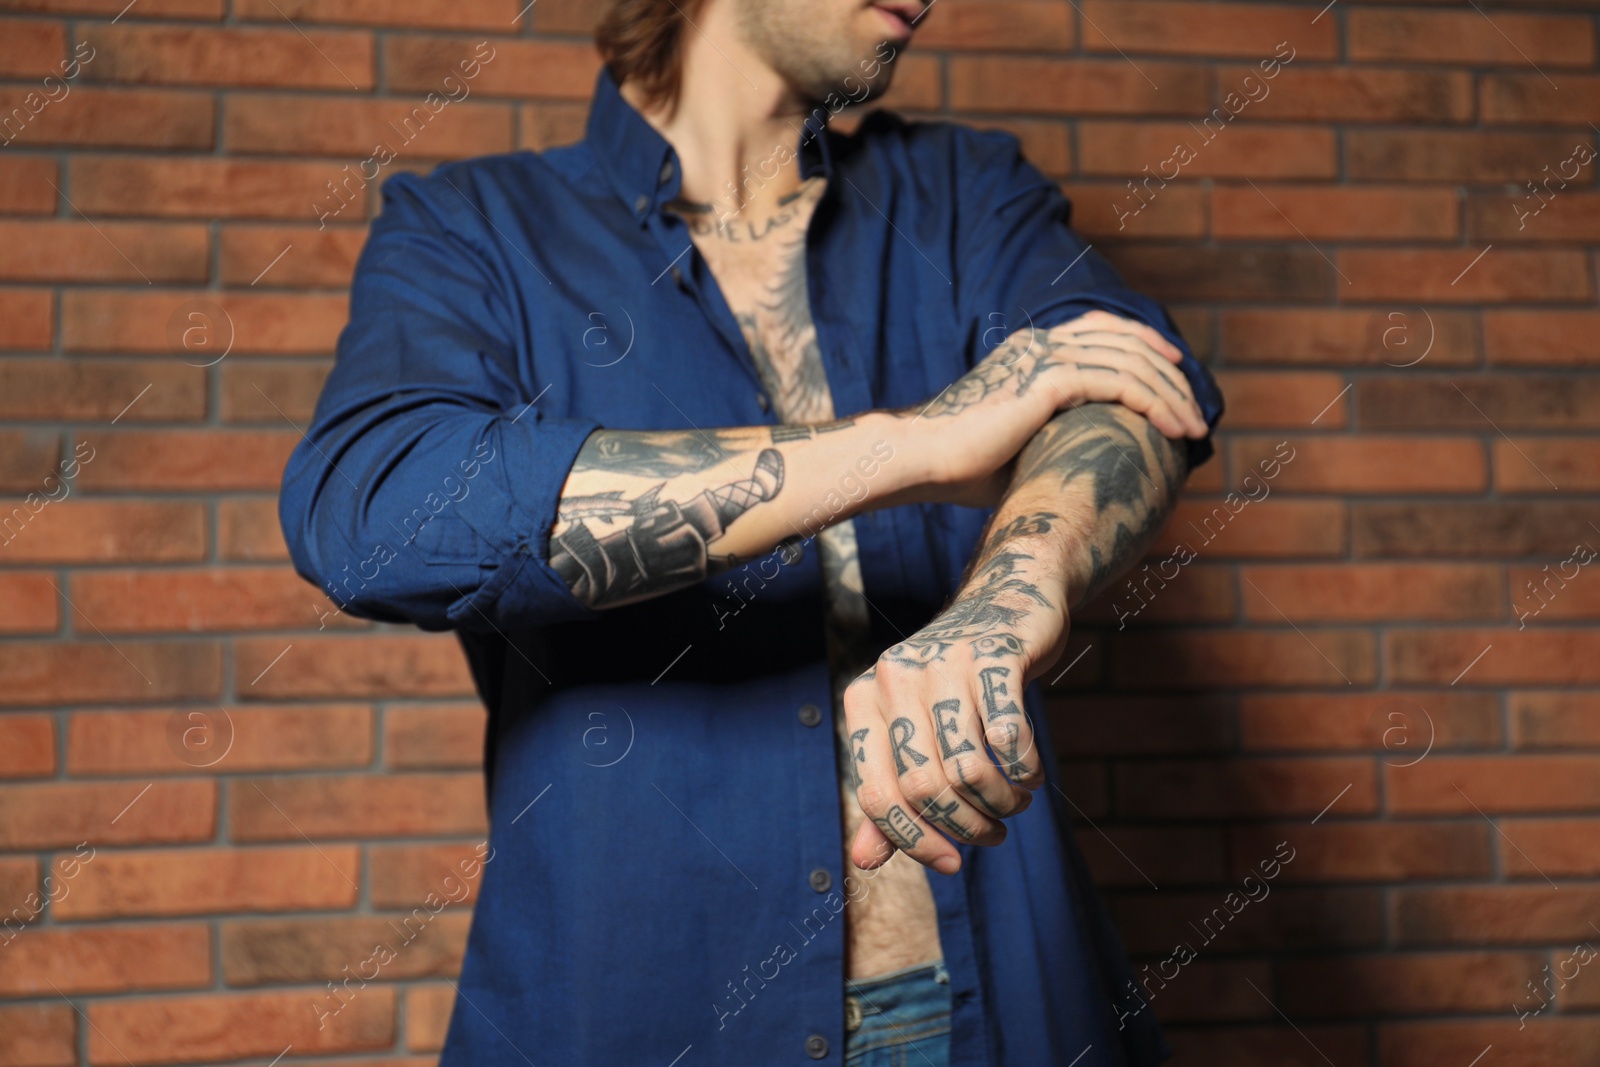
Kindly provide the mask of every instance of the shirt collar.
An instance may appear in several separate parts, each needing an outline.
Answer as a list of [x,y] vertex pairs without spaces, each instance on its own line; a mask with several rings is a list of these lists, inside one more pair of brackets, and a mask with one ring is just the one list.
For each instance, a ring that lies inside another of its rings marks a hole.
[[[661,205],[680,195],[681,171],[674,147],[623,97],[610,71],[603,66],[598,76],[586,130],[586,140],[620,200],[641,224]],[[774,150],[773,165],[789,163],[798,150],[802,179],[820,175],[832,180],[833,167],[826,129],[830,112],[820,104],[803,123],[795,121],[796,145]]]

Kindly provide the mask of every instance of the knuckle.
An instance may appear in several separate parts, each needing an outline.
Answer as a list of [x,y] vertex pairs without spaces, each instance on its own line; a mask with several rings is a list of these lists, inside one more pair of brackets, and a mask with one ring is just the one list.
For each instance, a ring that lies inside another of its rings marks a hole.
[[901,777],[902,790],[907,799],[913,802],[920,808],[933,799],[945,788],[944,783],[938,780],[931,772],[924,768],[916,768],[909,771]]
[[856,790],[856,798],[864,813],[870,817],[875,818],[883,816],[898,799],[893,792],[879,784],[870,780],[864,780]]

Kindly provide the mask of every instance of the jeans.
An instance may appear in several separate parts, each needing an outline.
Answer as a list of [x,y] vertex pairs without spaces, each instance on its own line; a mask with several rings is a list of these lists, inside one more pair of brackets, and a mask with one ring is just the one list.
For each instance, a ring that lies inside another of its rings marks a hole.
[[845,1054],[845,1067],[948,1067],[951,1002],[948,973],[941,959],[864,980],[847,982],[845,1003],[847,1039]]

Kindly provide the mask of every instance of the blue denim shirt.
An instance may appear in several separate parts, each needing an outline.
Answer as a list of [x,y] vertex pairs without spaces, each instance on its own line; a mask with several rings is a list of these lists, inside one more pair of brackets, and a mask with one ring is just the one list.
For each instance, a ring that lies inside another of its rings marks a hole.
[[[485,867],[443,1065],[839,1064],[844,1047],[844,903],[872,887],[843,880],[839,797],[830,702],[817,552],[775,555],[648,602],[597,613],[578,602],[548,564],[548,536],[565,476],[584,438],[596,428],[677,429],[766,424],[774,418],[735,320],[680,220],[662,209],[681,189],[676,154],[601,73],[584,142],[540,153],[517,152],[390,178],[353,282],[350,318],[312,424],[285,471],[280,515],[297,570],[352,614],[458,632],[490,716],[486,743],[492,859]],[[1022,159],[1012,135],[871,114],[850,137],[827,129],[822,111],[779,153],[829,180],[808,231],[808,283],[818,342],[837,415],[913,404],[937,393],[1016,328],[1059,324],[1097,307],[1143,321],[1184,345],[1162,307],[1133,291],[1068,227],[1069,206],[1053,183]],[[1127,1012],[1127,965],[1069,835],[1065,801],[1048,786],[995,850],[966,847],[959,876],[930,875],[953,995],[952,1064],[1156,1063],[1165,1049],[1150,1011]],[[855,520],[864,586],[879,648],[921,628],[953,590],[987,515],[959,506],[922,505],[867,512]],[[1210,423],[1223,407],[1211,376],[1189,355],[1182,366]],[[1036,687],[1027,705],[1045,752],[1051,744]]]

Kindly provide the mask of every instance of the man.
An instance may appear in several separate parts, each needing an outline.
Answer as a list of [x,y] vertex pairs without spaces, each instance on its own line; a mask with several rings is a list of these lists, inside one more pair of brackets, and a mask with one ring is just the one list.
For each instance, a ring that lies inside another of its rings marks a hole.
[[1005,135],[869,115],[852,137],[825,128],[832,112],[883,92],[924,8],[846,0],[620,0],[597,35],[606,63],[581,145],[472,161],[390,181],[353,284],[351,320],[310,431],[286,470],[281,516],[298,570],[356,615],[458,631],[488,711],[490,846],[443,1064],[893,1064],[1152,1064],[1166,1052],[1149,1012],[1126,1012],[1127,967],[1072,842],[1034,680],[1061,656],[1071,609],[1105,586],[1147,547],[1221,410],[1220,395],[1157,303],[1132,292],[1067,226],[1068,205]]

